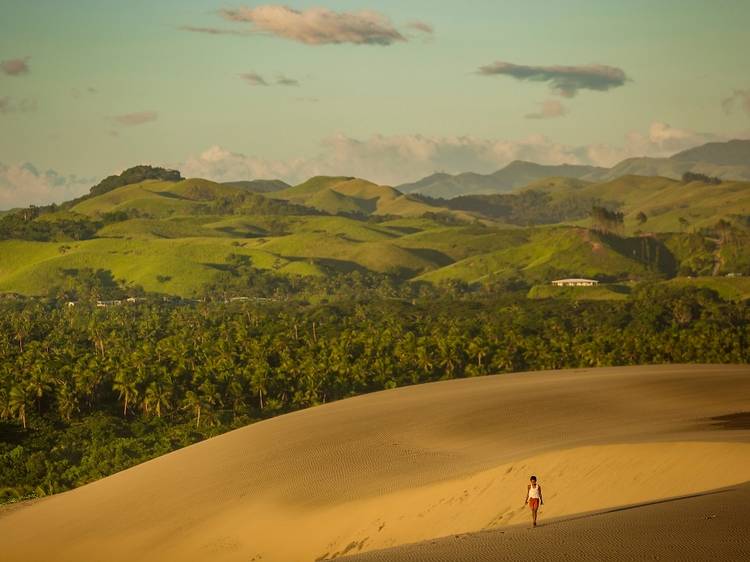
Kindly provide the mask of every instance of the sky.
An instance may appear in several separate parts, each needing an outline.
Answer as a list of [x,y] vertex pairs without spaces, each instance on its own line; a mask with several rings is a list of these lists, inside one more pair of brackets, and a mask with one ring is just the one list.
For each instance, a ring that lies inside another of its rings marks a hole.
[[0,208],[60,201],[82,193],[104,176],[141,163],[178,168],[187,176],[221,180],[278,178],[295,183],[315,174],[354,175],[392,185],[415,180],[437,171],[491,173],[517,158],[553,164],[566,162],[609,166],[629,156],[664,156],[708,141],[750,137],[750,57],[746,57],[750,2],[743,0],[544,0],[473,0],[469,2],[422,0],[290,0],[285,4],[200,0],[0,0]]

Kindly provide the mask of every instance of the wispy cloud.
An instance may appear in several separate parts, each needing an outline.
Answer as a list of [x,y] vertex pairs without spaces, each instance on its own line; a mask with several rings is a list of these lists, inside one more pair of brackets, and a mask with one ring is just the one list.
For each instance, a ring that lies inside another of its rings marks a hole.
[[[219,10],[219,15],[227,21],[250,24],[253,32],[268,34],[310,45],[339,44],[344,43],[378,45],[390,45],[394,43],[407,41],[406,37],[398,30],[387,16],[371,10],[365,10],[354,12],[337,12],[326,8],[316,7],[305,10],[296,10],[286,6],[276,5],[263,5],[252,8],[246,7]],[[215,34],[214,28],[203,28],[199,30]]]
[[[273,85],[265,77],[255,72],[251,72],[240,74],[240,76],[249,86],[258,86],[267,87]],[[276,77],[273,83],[280,86],[295,87],[300,85],[300,82],[296,79],[281,74]]]
[[34,112],[37,108],[36,100],[31,98],[26,98],[18,100],[6,96],[4,97],[0,97],[0,114],[25,113]]
[[547,119],[560,117],[566,114],[567,110],[559,100],[545,100],[540,106],[539,111],[530,113],[525,115],[525,118],[530,119]]
[[177,28],[184,31],[208,34],[211,35],[235,35],[244,36],[253,34],[253,31],[210,27],[205,27],[184,25]]
[[735,89],[731,95],[722,101],[722,107],[725,113],[729,114],[733,113],[736,107],[750,115],[750,89]]
[[121,125],[126,126],[137,126],[158,120],[158,113],[154,111],[142,111],[140,112],[136,112],[114,116],[114,120]]
[[420,32],[429,35],[434,35],[434,27],[431,25],[425,22],[417,20],[418,21],[413,21],[406,24],[406,27],[412,30]]
[[603,65],[563,66],[537,66],[519,65],[507,62],[498,61],[492,64],[479,67],[478,74],[486,76],[506,75],[520,80],[542,82],[547,82],[552,90],[564,97],[573,97],[582,89],[605,91],[622,86],[628,81],[628,77],[622,69],[615,67]]
[[240,77],[251,86],[269,86],[269,83],[262,76],[257,73],[252,72],[240,74]]
[[30,72],[30,68],[28,64],[30,57],[25,57],[0,61],[0,68],[4,74],[11,76],[21,76]]
[[283,86],[291,86],[295,87],[300,85],[300,82],[296,79],[288,77],[284,75],[279,75],[276,80],[276,84]]

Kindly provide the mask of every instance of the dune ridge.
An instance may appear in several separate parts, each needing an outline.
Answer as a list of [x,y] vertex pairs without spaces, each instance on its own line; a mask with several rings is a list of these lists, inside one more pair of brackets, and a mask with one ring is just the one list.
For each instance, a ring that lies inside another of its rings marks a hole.
[[718,422],[720,417],[750,410],[750,367],[701,365],[591,369],[526,373],[450,381],[386,391],[329,404],[258,423],[165,456],[81,488],[11,510],[0,518],[6,560],[323,560],[446,536],[507,527],[529,518],[521,500],[528,474],[538,473],[545,493],[544,519],[705,491],[750,481],[750,431]]

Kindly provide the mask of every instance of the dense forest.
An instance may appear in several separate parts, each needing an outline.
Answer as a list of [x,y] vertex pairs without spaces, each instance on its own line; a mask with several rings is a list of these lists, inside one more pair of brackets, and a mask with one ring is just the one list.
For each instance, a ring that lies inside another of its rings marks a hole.
[[527,370],[674,362],[743,363],[750,361],[750,305],[725,302],[712,291],[642,284],[625,301],[579,302],[559,300],[533,301],[513,289],[468,291],[453,285],[417,288],[384,278],[356,278],[349,285],[314,303],[279,295],[236,302],[173,303],[150,299],[99,309],[92,298],[69,307],[55,300],[6,300],[0,304],[0,502],[61,492],[202,439],[272,416],[363,393],[438,380]]

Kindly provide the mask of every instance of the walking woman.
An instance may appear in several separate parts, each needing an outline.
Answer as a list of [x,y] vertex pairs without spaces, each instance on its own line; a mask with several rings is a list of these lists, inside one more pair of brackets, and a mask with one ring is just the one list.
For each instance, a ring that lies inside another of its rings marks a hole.
[[533,475],[530,478],[530,484],[527,485],[527,491],[525,503],[529,505],[532,513],[533,522],[533,526],[537,527],[537,514],[539,506],[543,504],[543,499],[541,486],[537,484],[537,477]]

